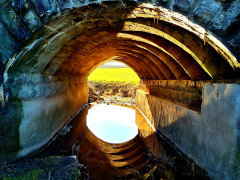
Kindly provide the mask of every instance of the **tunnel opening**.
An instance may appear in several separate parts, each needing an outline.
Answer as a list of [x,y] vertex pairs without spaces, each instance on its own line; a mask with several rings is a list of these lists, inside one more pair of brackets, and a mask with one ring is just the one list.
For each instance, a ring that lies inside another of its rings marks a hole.
[[[108,59],[114,57],[128,65],[137,73],[141,80],[136,99],[136,105],[147,118],[150,125],[154,131],[167,137],[169,141],[208,172],[210,177],[224,177],[228,174],[235,177],[239,177],[238,170],[239,139],[238,134],[239,128],[236,124],[239,120],[239,62],[223,44],[199,25],[195,24],[184,16],[168,9],[155,5],[126,1],[128,2],[106,2],[73,9],[47,22],[39,29],[24,43],[16,54],[5,64],[0,93],[2,107],[0,116],[4,120],[1,127],[3,140],[1,146],[1,160],[18,159],[28,156],[41,150],[64,125],[76,115],[88,102],[87,78],[92,70]],[[158,150],[157,146],[150,144],[151,150]],[[80,129],[85,132],[85,124]],[[217,160],[219,166],[214,166]],[[104,165],[100,161],[99,166]],[[7,123],[13,121],[18,123]],[[224,166],[226,161],[228,167]],[[72,144],[76,143],[71,139]]]
[[114,104],[118,104],[122,105],[127,104],[135,105],[136,92],[139,86],[140,79],[139,78],[135,71],[125,64],[120,62],[115,61],[113,62],[109,62],[103,64],[94,70],[88,77],[89,98],[89,102],[101,103]]
[[107,63],[105,62],[91,73],[88,78],[89,100],[93,107],[89,111],[87,118],[87,125],[90,130],[97,137],[107,142],[112,143],[123,143],[132,139],[138,134],[138,130],[137,126],[135,122],[135,111],[134,109],[136,94],[140,80],[136,73],[129,67],[121,62],[113,61],[107,61]]

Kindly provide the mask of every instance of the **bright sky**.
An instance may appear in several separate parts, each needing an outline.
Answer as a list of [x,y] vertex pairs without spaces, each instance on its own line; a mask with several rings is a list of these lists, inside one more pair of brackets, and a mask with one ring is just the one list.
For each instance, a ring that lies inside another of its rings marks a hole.
[[138,133],[138,128],[136,124],[135,123],[135,110],[128,108],[114,105],[98,104],[91,108],[88,113],[87,118],[87,125],[88,127],[96,136],[104,141],[111,143],[122,143],[127,141],[135,137]]
[[120,62],[109,62],[104,64],[109,65],[126,65]]
[[109,62],[102,65],[106,65],[119,66],[124,66],[129,67],[123,63],[119,62],[118,62],[112,61],[114,62]]

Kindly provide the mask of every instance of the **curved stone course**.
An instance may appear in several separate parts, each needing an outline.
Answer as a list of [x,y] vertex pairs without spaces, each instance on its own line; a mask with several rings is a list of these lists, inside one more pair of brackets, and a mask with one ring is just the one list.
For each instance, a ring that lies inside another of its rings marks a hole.
[[[9,1],[1,1],[0,10],[0,29],[1,37],[0,41],[1,67],[2,70],[8,61],[24,42],[27,39],[39,28],[44,24],[52,19],[73,9],[81,7],[84,7],[83,9],[78,9],[84,12],[84,8],[86,9],[86,5],[91,9],[95,9],[106,6],[109,4],[116,4],[116,6],[124,6],[124,1],[91,1],[83,0],[79,1],[75,0],[47,0],[45,1],[31,0],[18,1],[11,0]],[[204,1],[198,0],[182,0],[148,1],[138,0],[142,3],[149,3],[163,6],[186,15],[190,20],[206,28],[208,32],[212,33],[217,37],[239,58],[240,50],[236,47],[239,47],[239,28],[240,4],[238,0],[226,1],[208,0]]]

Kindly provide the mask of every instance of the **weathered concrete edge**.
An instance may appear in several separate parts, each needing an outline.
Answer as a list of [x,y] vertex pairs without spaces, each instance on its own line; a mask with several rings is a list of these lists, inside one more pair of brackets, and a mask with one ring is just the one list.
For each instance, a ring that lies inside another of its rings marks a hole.
[[[204,84],[203,97],[202,115],[180,106],[160,99],[142,92],[138,92],[137,97],[137,105],[145,114],[158,131],[162,133],[166,137],[189,158],[194,160],[196,164],[205,169],[210,177],[214,179],[235,179],[240,177],[238,173],[239,159],[238,127],[240,117],[238,113],[240,109],[239,84]],[[155,108],[159,109],[159,113],[150,111]],[[170,109],[172,113],[167,113]],[[220,100],[217,99],[221,96]]]
[[[10,143],[1,148],[1,152],[4,151],[4,152],[0,154],[0,161],[13,161],[27,157],[32,155],[41,150],[44,146],[48,144],[51,140],[62,128],[67,123],[73,118],[76,114],[88,101],[88,94],[87,81],[81,83],[74,87],[74,86],[65,92],[47,97],[24,100],[12,101],[7,103],[15,104],[17,110],[16,117],[19,122],[19,126],[13,129],[16,132],[12,132],[17,135],[14,140],[15,142],[18,136],[18,146]],[[11,141],[11,137],[4,137],[3,135],[2,140]],[[7,121],[8,120],[3,117],[3,120]],[[11,111],[6,113],[12,113]],[[9,116],[5,114],[5,117]],[[7,129],[3,127],[2,128]]]

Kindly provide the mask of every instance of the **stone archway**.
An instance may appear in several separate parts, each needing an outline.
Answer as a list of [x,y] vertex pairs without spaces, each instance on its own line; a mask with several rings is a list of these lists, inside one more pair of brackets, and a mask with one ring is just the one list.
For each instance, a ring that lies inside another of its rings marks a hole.
[[[119,2],[104,2],[98,3],[71,1],[62,2],[50,1],[46,4],[34,0],[20,3],[2,3],[2,34],[4,38],[1,47],[2,62],[1,69],[3,75],[1,89],[1,101],[4,106],[1,110],[2,130],[4,138],[1,159],[19,158],[33,153],[46,144],[49,140],[87,101],[87,90],[86,83],[87,77],[97,66],[109,60],[117,60],[125,63],[135,70],[141,80],[141,86],[137,99],[137,105],[144,113],[158,131],[168,138],[182,151],[208,171],[210,177],[217,178],[217,172],[226,169],[223,160],[229,167],[218,176],[238,176],[237,171],[232,172],[232,168],[238,168],[236,161],[238,153],[238,136],[239,82],[239,64],[235,56],[239,54],[239,50],[235,47],[239,39],[238,32],[234,31],[238,21],[239,13],[235,8],[240,5],[235,1],[227,2],[209,1],[183,1],[155,2],[150,4],[138,3],[133,1]],[[215,160],[202,159],[207,152]],[[203,26],[216,35],[216,38],[201,27]],[[179,11],[188,16],[186,17],[169,9]],[[212,115],[210,111],[214,111],[221,115]],[[201,25],[197,25],[190,21],[187,17]],[[224,146],[228,147],[222,151],[218,151]],[[206,139],[209,134],[211,138],[210,142]],[[217,162],[219,167],[211,167]],[[201,127],[198,133],[196,125]],[[224,116],[223,110],[229,112]],[[222,146],[218,146],[221,139]],[[228,21],[224,23],[226,17]],[[162,7],[153,4],[162,5]]]

